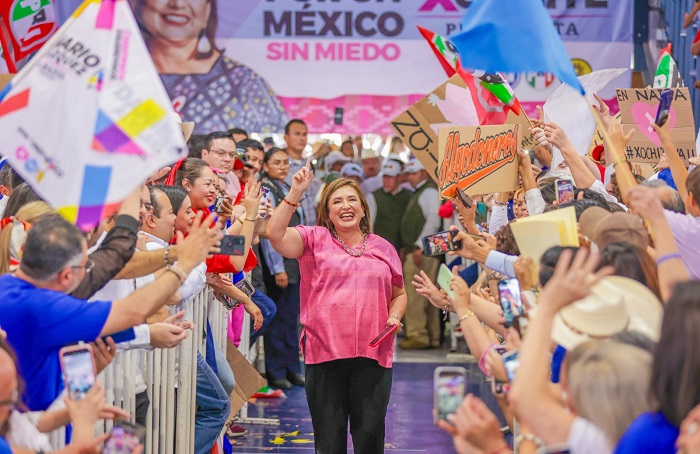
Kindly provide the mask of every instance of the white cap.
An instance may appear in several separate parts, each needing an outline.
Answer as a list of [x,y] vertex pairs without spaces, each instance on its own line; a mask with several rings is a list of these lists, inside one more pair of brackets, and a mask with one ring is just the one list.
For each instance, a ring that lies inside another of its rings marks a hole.
[[375,150],[369,149],[363,149],[361,153],[361,160],[367,159],[380,158],[380,156]]
[[330,171],[332,166],[336,164],[340,163],[344,164],[350,162],[350,159],[338,151],[331,151],[325,158],[325,167],[327,171]]
[[383,178],[383,176],[396,177],[402,173],[402,167],[400,163],[393,160],[388,160],[383,163],[381,169],[380,174]]
[[410,160],[409,161],[405,169],[405,173],[410,174],[410,173],[414,173],[425,169],[425,168],[421,163],[421,162],[414,158]]
[[365,176],[363,171],[361,167],[357,164],[353,163],[344,164],[340,172],[342,176],[347,177],[358,177],[364,180]]

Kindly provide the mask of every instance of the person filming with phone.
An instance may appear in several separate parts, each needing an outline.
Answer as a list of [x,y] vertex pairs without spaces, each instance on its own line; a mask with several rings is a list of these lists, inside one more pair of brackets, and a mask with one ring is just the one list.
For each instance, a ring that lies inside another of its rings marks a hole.
[[313,424],[317,453],[346,453],[348,418],[355,451],[370,454],[384,452],[385,420],[391,390],[395,327],[399,327],[407,303],[401,264],[396,249],[387,241],[371,232],[368,205],[357,183],[345,178],[338,179],[325,187],[319,207],[317,227],[287,226],[305,191],[314,179],[309,162],[293,176],[291,188],[268,225],[267,234],[272,246],[285,257],[298,260],[301,273],[301,302],[300,319],[303,326],[301,344],[305,359],[306,393]]

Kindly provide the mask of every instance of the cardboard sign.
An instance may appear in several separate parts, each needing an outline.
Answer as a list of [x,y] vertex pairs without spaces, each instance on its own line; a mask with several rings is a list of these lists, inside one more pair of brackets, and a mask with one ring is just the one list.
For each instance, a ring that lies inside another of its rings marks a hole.
[[455,75],[412,106],[392,121],[391,126],[396,132],[398,136],[425,168],[431,178],[438,182],[437,170],[439,161],[438,140],[438,127],[456,124],[480,124],[475,114],[463,106],[469,105],[471,94],[466,84],[459,75]]
[[440,165],[438,169],[440,193],[443,198],[451,198],[455,196],[457,187],[472,195],[488,194],[494,192],[513,191],[518,189],[518,162],[517,151],[521,143],[522,125],[511,125],[468,127],[453,126],[440,128],[439,135]]
[[[439,178],[438,173],[439,155],[438,144],[438,129],[442,127],[454,125],[459,126],[480,125],[478,114],[473,108],[474,99],[469,87],[461,77],[456,74],[393,120],[391,125],[397,135],[423,165],[431,177],[437,182]],[[522,109],[520,115],[515,115],[512,111],[508,111],[507,124],[522,124],[526,133],[522,134],[522,147],[528,149],[533,148],[535,144],[529,133],[530,124],[527,116]]]
[[[634,130],[634,134],[624,153],[630,162],[657,163],[663,152],[659,138],[649,124],[655,120],[661,89],[617,89],[617,97],[625,131]],[[678,153],[682,160],[688,165],[690,158],[696,156],[695,129],[691,100],[688,88],[673,89],[675,93],[673,102],[670,109],[668,120],[671,134]]]
[[227,341],[227,352],[226,350],[227,361],[231,369],[235,371],[235,388],[230,395],[231,410],[229,416],[229,421],[260,388],[266,385],[266,381],[240,351],[231,342]]

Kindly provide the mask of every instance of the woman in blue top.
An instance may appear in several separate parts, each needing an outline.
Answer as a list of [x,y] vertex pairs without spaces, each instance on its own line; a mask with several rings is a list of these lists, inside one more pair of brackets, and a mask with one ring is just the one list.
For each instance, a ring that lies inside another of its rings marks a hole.
[[697,296],[700,292],[700,282],[695,281],[679,284],[665,308],[660,340],[657,345],[652,370],[651,391],[658,403],[658,411],[643,414],[633,421],[618,443],[615,452],[620,454],[650,452],[658,454],[676,453],[675,445],[681,423],[694,407],[700,403],[700,314],[700,300]]

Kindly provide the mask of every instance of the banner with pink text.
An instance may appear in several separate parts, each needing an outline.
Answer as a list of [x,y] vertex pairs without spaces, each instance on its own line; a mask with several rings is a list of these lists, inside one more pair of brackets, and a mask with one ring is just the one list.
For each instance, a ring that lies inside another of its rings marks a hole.
[[[236,127],[259,133],[281,132],[289,118],[303,118],[311,132],[362,133],[391,133],[390,121],[446,79],[444,71],[415,26],[421,26],[445,36],[458,32],[461,19],[472,0],[184,0],[175,2],[160,0],[130,0],[156,66],[175,107],[185,119],[197,122],[195,132],[202,133]],[[583,75],[598,69],[628,67],[633,49],[632,36],[633,0],[543,0],[579,74]],[[547,73],[509,75],[511,84],[527,112],[534,115],[535,105],[543,103],[559,84]],[[79,0],[61,0],[56,6],[60,18],[65,20],[79,4]],[[614,81],[602,94],[605,99],[615,99],[614,87],[629,87],[629,72],[625,80]]]

